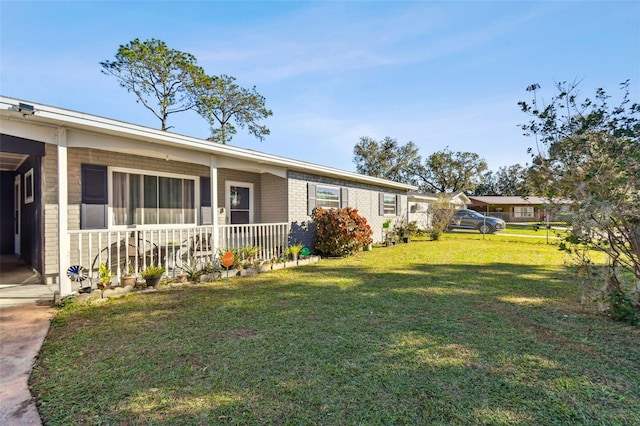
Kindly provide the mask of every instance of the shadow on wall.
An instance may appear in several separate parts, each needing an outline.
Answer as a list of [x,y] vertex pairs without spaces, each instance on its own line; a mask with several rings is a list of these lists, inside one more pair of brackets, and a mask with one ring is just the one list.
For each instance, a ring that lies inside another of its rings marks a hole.
[[315,227],[312,221],[310,219],[309,221],[295,222],[291,222],[291,233],[290,231],[288,242],[290,245],[300,243],[306,247],[313,253],[315,252],[314,248],[315,234]]

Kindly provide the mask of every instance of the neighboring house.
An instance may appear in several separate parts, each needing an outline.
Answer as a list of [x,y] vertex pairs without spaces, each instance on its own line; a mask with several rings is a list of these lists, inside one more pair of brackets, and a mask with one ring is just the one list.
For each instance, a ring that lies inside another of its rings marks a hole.
[[118,277],[128,268],[140,270],[148,264],[161,263],[173,274],[181,262],[210,260],[221,249],[249,244],[260,247],[260,256],[267,260],[281,255],[288,243],[301,242],[311,248],[313,233],[309,228],[311,212],[316,205],[329,208],[350,206],[358,209],[374,230],[374,241],[382,240],[382,222],[406,217],[407,193],[413,186],[241,148],[230,146],[64,109],[0,97],[0,149],[2,213],[0,219],[2,254],[16,253],[49,283],[58,283],[62,297],[75,289],[66,272],[71,265],[82,265],[92,277],[100,262],[106,262]]
[[408,221],[417,223],[419,229],[428,230],[431,226],[431,218],[430,209],[432,205],[439,202],[439,200],[446,200],[453,208],[458,209],[465,208],[470,202],[469,198],[462,192],[451,193],[443,194],[427,193],[412,191],[408,195]]
[[544,220],[548,217],[552,220],[552,214],[560,211],[565,212],[571,208],[569,202],[559,202],[549,203],[549,200],[543,197],[531,196],[524,197],[516,196],[469,196],[471,203],[469,208],[490,216],[499,217],[508,222],[535,222]]

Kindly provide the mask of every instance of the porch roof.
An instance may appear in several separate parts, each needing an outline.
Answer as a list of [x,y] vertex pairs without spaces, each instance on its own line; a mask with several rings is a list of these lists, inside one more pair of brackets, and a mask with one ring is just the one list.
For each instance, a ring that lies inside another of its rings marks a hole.
[[[8,97],[0,96],[0,118],[16,124],[15,129],[23,129],[25,124],[53,128],[62,127],[102,135],[139,141],[168,148],[177,147],[195,152],[204,153],[229,159],[249,162],[267,167],[276,167],[354,181],[402,190],[412,190],[418,187],[384,179],[367,176],[352,172],[248,149],[214,143],[201,139],[169,132],[93,115]],[[51,133],[44,131],[35,133],[29,136],[42,142],[56,143],[55,138],[45,137]],[[34,106],[34,113],[30,116],[16,109],[21,102]],[[161,151],[149,152],[145,155],[163,158],[166,154]],[[13,127],[3,125],[3,133],[10,133]],[[25,137],[18,133],[12,136]]]

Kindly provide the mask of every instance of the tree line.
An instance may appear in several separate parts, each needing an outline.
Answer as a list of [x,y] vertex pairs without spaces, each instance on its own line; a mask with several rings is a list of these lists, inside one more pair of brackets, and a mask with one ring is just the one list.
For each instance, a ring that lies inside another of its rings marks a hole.
[[520,164],[502,167],[495,172],[488,169],[487,162],[476,153],[468,152],[453,152],[447,148],[433,153],[423,160],[415,143],[410,141],[403,145],[398,143],[397,139],[386,137],[379,141],[364,135],[354,147],[354,162],[358,173],[418,186],[422,192],[437,193],[447,193],[464,192],[468,195],[527,195],[529,188],[527,183],[529,170]]

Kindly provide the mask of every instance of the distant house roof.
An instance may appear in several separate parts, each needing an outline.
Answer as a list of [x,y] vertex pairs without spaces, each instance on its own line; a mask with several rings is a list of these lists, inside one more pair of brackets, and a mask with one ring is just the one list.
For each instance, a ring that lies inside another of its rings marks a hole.
[[[472,206],[497,205],[545,205],[552,204],[548,198],[536,196],[528,196],[524,197],[518,196],[469,196]],[[567,200],[553,200],[553,204],[567,204]]]
[[443,197],[451,202],[458,202],[461,204],[470,204],[471,202],[469,198],[463,192],[447,193],[431,193],[414,191],[410,191],[408,195],[410,201],[436,201]]

